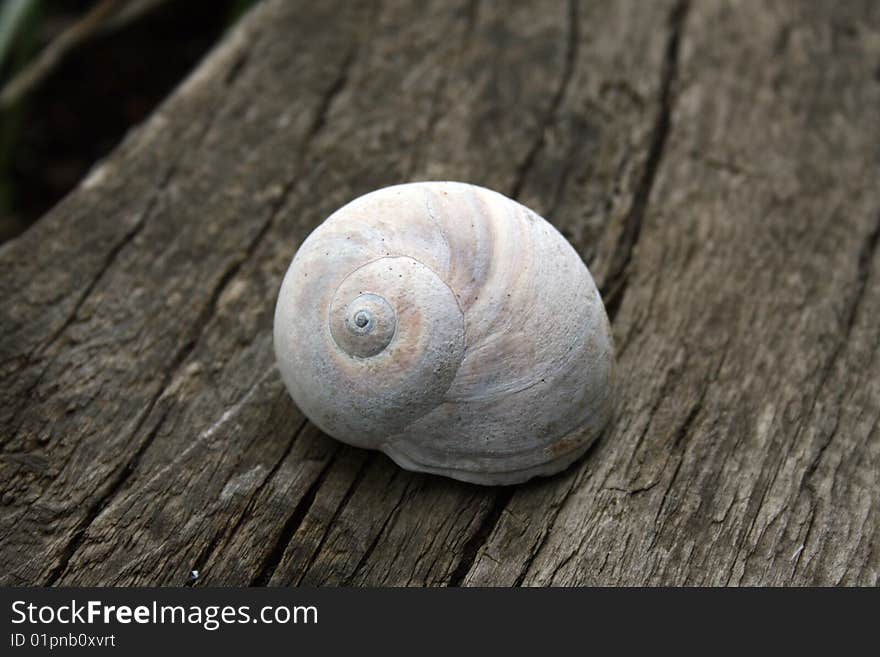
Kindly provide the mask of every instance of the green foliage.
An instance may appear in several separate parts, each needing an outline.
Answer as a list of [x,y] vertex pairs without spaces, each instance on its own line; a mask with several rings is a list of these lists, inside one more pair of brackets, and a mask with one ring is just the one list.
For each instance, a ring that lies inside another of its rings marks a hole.
[[[40,0],[5,0],[0,6],[0,72],[5,73],[2,79],[7,80],[28,61],[37,49],[39,28],[41,27],[42,9]],[[8,214],[13,204],[13,188],[10,178],[11,159],[24,117],[26,103],[22,102],[17,106],[0,113],[0,242],[6,233],[13,231]]]

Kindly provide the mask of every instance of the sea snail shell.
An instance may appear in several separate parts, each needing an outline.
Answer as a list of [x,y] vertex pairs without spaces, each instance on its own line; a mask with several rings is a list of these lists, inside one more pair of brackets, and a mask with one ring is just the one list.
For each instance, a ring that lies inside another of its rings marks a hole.
[[564,469],[588,448],[608,420],[612,404],[613,347],[607,316],[593,279],[578,254],[548,222],[515,201],[484,188],[452,181],[401,184],[366,194],[336,211],[307,238],[296,254],[282,283],[274,319],[274,343],[281,376],[298,407],[324,432],[352,445],[382,450],[402,467],[482,484],[511,484]]

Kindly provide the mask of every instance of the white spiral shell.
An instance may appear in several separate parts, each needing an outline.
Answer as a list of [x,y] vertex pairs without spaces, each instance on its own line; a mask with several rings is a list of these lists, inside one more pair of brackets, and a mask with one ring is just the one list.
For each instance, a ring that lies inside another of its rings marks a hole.
[[592,277],[576,252],[548,222],[517,202],[485,188],[454,182],[425,182],[392,186],[364,195],[336,211],[308,237],[297,252],[282,283],[275,314],[274,341],[279,368],[287,389],[303,413],[326,433],[352,445],[382,450],[402,467],[482,484],[511,484],[562,470],[585,451],[609,419],[612,403],[613,348],[607,316]]

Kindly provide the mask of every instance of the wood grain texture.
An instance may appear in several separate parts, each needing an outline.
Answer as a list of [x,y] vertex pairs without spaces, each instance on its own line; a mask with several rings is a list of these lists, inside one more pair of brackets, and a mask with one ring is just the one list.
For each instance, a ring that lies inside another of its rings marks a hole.
[[[873,2],[728,2],[722,1],[508,2],[265,2],[257,6],[166,102],[64,201],[22,236],[0,248],[0,582],[8,584],[186,585],[198,569],[197,585],[877,584],[880,579],[880,357],[880,5]],[[484,488],[402,471],[383,456],[339,445],[309,424],[286,395],[273,361],[270,326],[278,284],[297,246],[328,213],[362,193],[391,183],[427,179],[467,180],[514,196],[560,227],[592,269],[613,319],[620,374],[617,417],[594,449],[562,475],[513,488]]]

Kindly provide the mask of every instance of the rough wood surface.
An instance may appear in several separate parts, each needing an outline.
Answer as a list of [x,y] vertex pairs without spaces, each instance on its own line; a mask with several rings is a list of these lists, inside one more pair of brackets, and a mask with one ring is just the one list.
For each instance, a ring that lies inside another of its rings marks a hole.
[[[198,584],[358,585],[733,584],[878,584],[880,561],[880,2],[669,2],[395,2],[265,2],[252,11],[146,124],[138,129],[64,201],[24,235],[0,249],[0,451],[0,581],[5,584],[189,585],[198,569]],[[332,210],[369,189],[418,178],[476,182],[516,197],[552,221],[567,235],[595,274],[612,316],[621,372],[617,420],[588,456],[560,476],[513,488],[483,488],[401,471],[383,456],[339,445],[307,423],[286,395],[273,362],[270,323],[280,278],[300,241]]]

